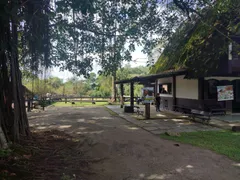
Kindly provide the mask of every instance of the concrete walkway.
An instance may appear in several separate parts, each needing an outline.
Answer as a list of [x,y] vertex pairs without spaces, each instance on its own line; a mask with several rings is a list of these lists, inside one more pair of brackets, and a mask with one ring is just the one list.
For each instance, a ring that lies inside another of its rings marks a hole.
[[219,128],[195,122],[192,122],[185,118],[180,119],[178,115],[171,114],[171,118],[165,117],[167,115],[163,112],[164,113],[159,113],[159,119],[142,120],[138,120],[130,115],[132,115],[133,114],[125,113],[124,114],[123,109],[122,109],[118,106],[114,106],[110,105],[112,106],[105,106],[108,108],[119,115],[121,117],[132,123],[137,126],[156,135],[162,134],[166,132],[188,132],[201,131],[205,131],[220,130]]

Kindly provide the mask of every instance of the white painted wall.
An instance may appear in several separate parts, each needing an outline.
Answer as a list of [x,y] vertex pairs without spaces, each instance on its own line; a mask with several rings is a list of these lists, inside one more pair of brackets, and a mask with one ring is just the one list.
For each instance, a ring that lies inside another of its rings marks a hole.
[[226,80],[231,81],[236,80],[240,80],[240,77],[205,77],[205,80],[214,79],[221,81],[222,80]]
[[173,79],[172,77],[167,77],[169,78],[164,78],[158,79],[158,84],[165,83],[172,83]]
[[176,98],[194,99],[198,99],[198,80],[196,79],[184,79],[184,76],[177,76],[176,79]]

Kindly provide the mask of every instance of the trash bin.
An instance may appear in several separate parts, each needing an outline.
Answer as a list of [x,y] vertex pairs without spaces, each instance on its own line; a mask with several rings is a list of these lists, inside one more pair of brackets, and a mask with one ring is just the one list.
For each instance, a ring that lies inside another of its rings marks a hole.
[[134,111],[134,107],[132,106],[124,106],[124,112],[127,113],[133,113]]

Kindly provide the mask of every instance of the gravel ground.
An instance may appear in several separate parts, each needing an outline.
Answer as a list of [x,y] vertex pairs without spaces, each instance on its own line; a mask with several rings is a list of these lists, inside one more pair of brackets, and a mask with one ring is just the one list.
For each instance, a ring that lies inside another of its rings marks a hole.
[[126,121],[118,116],[111,114],[103,107],[79,107],[59,108],[51,107],[43,112],[33,112],[29,113],[30,125],[37,131],[44,131],[52,129],[56,129],[67,133],[76,139],[79,138],[79,143],[83,144],[83,138],[86,144],[82,147],[82,151],[86,152],[87,157],[102,159],[102,161],[91,163],[90,167],[93,174],[87,174],[83,177],[88,180],[144,180],[152,179],[157,180],[161,179],[180,180],[237,180],[240,176],[240,164],[231,160],[224,156],[216,154],[216,153],[189,145],[181,144],[176,145],[175,142],[164,140],[159,137],[148,132]]

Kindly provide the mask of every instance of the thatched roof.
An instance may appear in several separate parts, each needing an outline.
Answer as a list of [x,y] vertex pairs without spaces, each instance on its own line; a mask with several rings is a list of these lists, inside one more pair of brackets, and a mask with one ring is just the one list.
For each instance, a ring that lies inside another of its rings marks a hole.
[[160,78],[171,77],[175,75],[175,76],[178,75],[187,75],[187,73],[186,69],[181,69],[177,70],[171,69],[173,70],[170,70],[159,73],[153,75],[141,76],[137,76],[133,78],[117,81],[116,80],[115,84],[120,84],[129,83],[133,82],[134,83],[146,84],[153,83],[157,80],[156,79]]
[[[231,6],[226,3],[225,9],[221,12],[219,12],[219,7],[217,3],[214,8],[209,9],[205,10],[204,17],[199,18],[192,22],[183,23],[172,37],[161,55],[156,63],[151,70],[151,74],[156,74],[164,71],[170,69],[174,69],[185,68],[189,71],[192,76],[204,76],[220,72],[225,73],[226,65],[228,64],[225,64],[228,57],[228,45],[231,40],[229,34],[230,30],[233,33],[237,33],[240,22],[239,11],[233,11]],[[237,3],[240,5],[240,2]],[[222,69],[223,66],[225,69]]]

